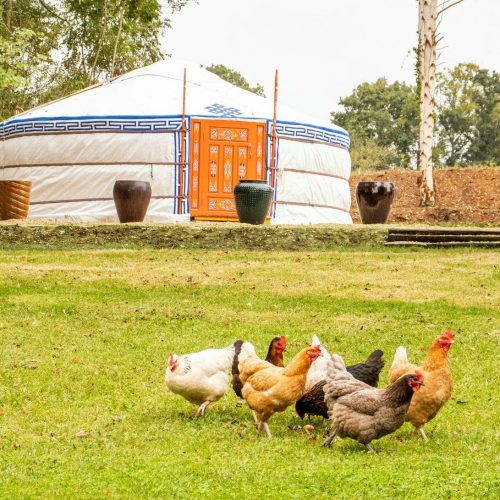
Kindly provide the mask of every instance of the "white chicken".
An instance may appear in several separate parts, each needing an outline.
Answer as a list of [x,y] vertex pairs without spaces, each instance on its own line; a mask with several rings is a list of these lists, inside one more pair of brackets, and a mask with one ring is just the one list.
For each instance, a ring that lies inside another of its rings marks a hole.
[[165,381],[167,386],[170,391],[183,397],[190,402],[199,406],[195,417],[203,416],[206,408],[209,404],[218,400],[225,394],[229,386],[229,376],[228,371],[232,364],[235,353],[235,344],[223,349],[208,349],[195,353],[178,356],[171,352],[166,370]]
[[320,346],[321,355],[314,360],[307,374],[306,384],[305,388],[305,392],[307,392],[314,386],[319,382],[324,381],[327,377],[327,369],[329,361],[331,357],[329,353],[326,348],[322,345],[319,339],[315,334],[313,337],[311,347]]

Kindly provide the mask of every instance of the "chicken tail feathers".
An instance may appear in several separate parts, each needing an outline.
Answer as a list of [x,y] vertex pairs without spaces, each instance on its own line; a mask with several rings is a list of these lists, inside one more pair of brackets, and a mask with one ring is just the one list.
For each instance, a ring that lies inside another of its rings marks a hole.
[[408,360],[406,348],[400,345],[396,350],[392,364],[389,370],[389,382],[392,383],[402,376],[411,366]]
[[239,374],[239,355],[241,351],[242,345],[244,341],[242,340],[236,340],[233,345],[235,350],[233,360],[231,372],[233,375],[238,374]]
[[321,344],[321,343],[317,335],[313,335],[312,340],[311,346],[320,346]]
[[396,350],[394,357],[393,362],[391,366],[391,370],[393,369],[397,366],[402,363],[404,364],[408,363],[408,360],[406,348],[402,346],[399,346]]
[[242,398],[242,393],[241,393],[243,385],[240,378],[239,365],[239,353],[240,355],[242,345],[244,341],[242,340],[237,340],[233,345],[235,351],[231,370],[232,376],[232,386],[234,391],[238,397]]
[[370,354],[370,355],[365,362],[360,363],[347,367],[348,372],[352,374],[357,379],[373,387],[377,387],[379,380],[379,376],[385,364],[382,358],[383,354],[383,350],[377,350]]
[[385,364],[382,358],[383,356],[383,351],[379,349],[372,352],[368,358],[367,357],[366,363],[374,366],[382,370]]

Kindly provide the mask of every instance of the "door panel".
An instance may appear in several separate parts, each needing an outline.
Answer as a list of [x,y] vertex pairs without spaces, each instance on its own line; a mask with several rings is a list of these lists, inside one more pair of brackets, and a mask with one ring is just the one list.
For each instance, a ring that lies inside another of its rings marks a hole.
[[196,218],[231,219],[237,218],[233,194],[233,189],[240,179],[263,179],[265,174],[265,159],[264,155],[265,147],[265,123],[204,120],[192,120],[192,127],[190,197],[191,203],[191,216]]

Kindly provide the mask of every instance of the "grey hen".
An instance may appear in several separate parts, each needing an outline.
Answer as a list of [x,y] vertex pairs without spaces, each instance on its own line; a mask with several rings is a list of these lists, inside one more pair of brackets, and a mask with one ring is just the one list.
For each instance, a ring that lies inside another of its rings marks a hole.
[[323,446],[328,447],[335,436],[352,438],[365,446],[371,452],[375,452],[369,443],[393,432],[403,425],[407,411],[414,393],[418,390],[423,383],[423,377],[419,372],[406,375],[384,389],[376,389],[356,379],[346,369],[343,359],[334,353],[328,366],[328,376],[324,389],[329,418],[331,422],[331,431]]

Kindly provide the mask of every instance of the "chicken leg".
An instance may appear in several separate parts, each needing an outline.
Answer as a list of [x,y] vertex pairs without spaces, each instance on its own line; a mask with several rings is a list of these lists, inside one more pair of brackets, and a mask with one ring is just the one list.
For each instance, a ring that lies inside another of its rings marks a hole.
[[272,439],[272,435],[269,427],[267,422],[263,422],[263,425],[266,432],[268,438],[271,439]]
[[195,415],[195,419],[196,418],[204,416],[204,412],[205,410],[211,402],[212,401],[206,401],[200,405]]
[[335,430],[334,432],[333,430],[328,437],[324,441],[322,446],[328,448],[330,448],[332,442],[336,434]]
[[259,420],[258,420],[256,412],[253,410],[252,409],[252,413],[255,425],[256,425],[257,428],[259,424]]
[[425,432],[423,427],[419,427],[418,430],[420,433],[422,437],[425,442],[428,442],[428,439]]
[[366,450],[367,448],[368,453],[372,453],[374,454],[376,453],[374,449],[369,445],[371,444],[365,444]]
[[272,439],[272,435],[269,427],[267,423],[268,422],[258,422],[256,425],[257,430],[260,431],[265,430],[266,433],[268,438],[271,439]]

